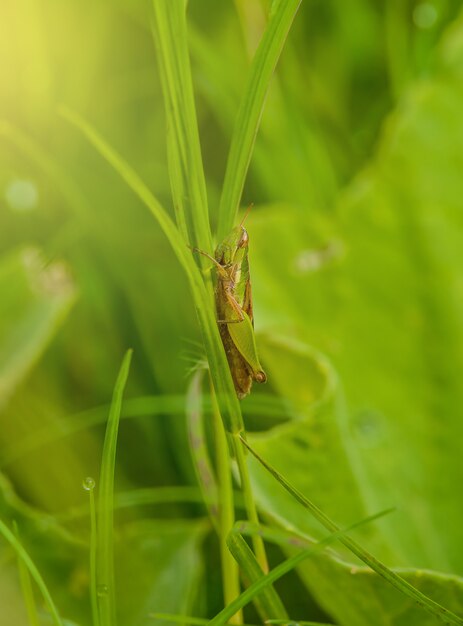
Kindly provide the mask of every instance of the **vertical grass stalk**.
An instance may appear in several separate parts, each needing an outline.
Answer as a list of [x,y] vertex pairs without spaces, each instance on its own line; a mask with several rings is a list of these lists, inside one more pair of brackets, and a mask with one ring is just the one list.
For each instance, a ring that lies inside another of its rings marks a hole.
[[259,127],[270,82],[291,26],[300,4],[301,0],[281,0],[273,3],[273,10],[268,24],[252,62],[248,78],[235,123],[227,164],[219,209],[218,222],[218,235],[219,239],[223,238],[231,229],[235,222],[257,134]]
[[[242,435],[238,434],[231,437],[233,448],[239,471],[241,482],[241,487],[243,494],[247,517],[251,523],[259,524],[257,510],[254,498],[248,468],[246,458],[245,450],[242,445],[241,440]],[[254,551],[258,562],[264,573],[268,572],[268,563],[264,543],[261,536],[255,535],[252,540]]]
[[90,530],[90,550],[89,559],[90,581],[90,594],[93,626],[99,626],[100,623],[98,609],[97,582],[97,555],[98,551],[97,538],[97,527],[96,510],[94,490],[95,486],[95,479],[88,477],[83,480],[83,489],[88,492],[89,498]]
[[106,431],[103,449],[100,476],[100,483],[98,504],[99,520],[97,538],[96,574],[97,584],[97,596],[100,626],[115,626],[116,622],[115,582],[114,569],[113,536],[114,486],[114,477],[117,439],[123,392],[128,376],[132,354],[130,349],[124,357],[115,386]]
[[[230,457],[227,439],[211,380],[211,397],[216,455],[219,502],[219,534],[224,601],[226,606],[240,595],[239,571],[238,564],[231,554],[227,544],[227,537],[234,524],[235,516],[232,476],[230,470]],[[242,612],[238,611],[229,621],[234,624],[240,624],[243,620]]]

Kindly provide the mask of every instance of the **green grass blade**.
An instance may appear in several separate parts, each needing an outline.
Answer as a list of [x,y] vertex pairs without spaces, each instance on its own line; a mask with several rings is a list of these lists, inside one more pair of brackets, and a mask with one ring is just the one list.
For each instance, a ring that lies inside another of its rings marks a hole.
[[291,623],[294,626],[335,626],[332,624],[309,621],[289,619],[284,620],[274,619],[270,619],[265,622],[267,624],[276,624],[276,625],[280,624],[285,626]]
[[[439,618],[443,623],[463,625],[463,619],[439,604],[421,592],[362,548],[357,542],[345,535],[341,535],[338,540],[368,566],[400,591],[412,599],[425,610]],[[295,499],[317,519],[321,525],[331,532],[335,533],[339,531],[339,527],[316,506],[294,487],[274,468],[267,463],[245,440],[241,438],[244,445],[253,455]]]
[[272,543],[284,548],[308,548],[312,546],[314,541],[295,533],[279,528],[270,527],[260,524],[257,525],[248,521],[238,521],[231,532],[246,536],[252,536],[258,534],[266,541]]
[[160,225],[188,278],[194,299],[197,313],[202,333],[213,382],[225,427],[228,432],[237,433],[243,431],[243,423],[240,406],[236,396],[228,364],[217,327],[215,312],[209,293],[204,283],[199,269],[194,261],[192,253],[170,217],[135,171],[112,149],[92,127],[76,114],[67,109],[62,107],[60,111],[63,117],[76,126],[114,169],[148,208]]
[[[40,626],[40,622],[37,609],[30,573],[23,560],[18,555],[17,559],[19,572],[20,584],[25,604],[30,626]],[[20,539],[17,524],[14,520],[13,525],[14,534],[20,543]]]
[[[221,562],[223,597],[225,605],[235,599],[240,594],[240,580],[238,564],[229,551],[227,543],[227,537],[235,521],[235,508],[236,500],[233,490],[233,478],[231,470],[231,461],[229,445],[218,405],[215,396],[212,384],[211,385],[212,416],[214,431],[215,454],[219,501],[219,523],[218,527]],[[243,620],[243,615],[239,611],[233,618],[233,624],[241,624]]]
[[[245,451],[240,442],[240,435],[232,435],[231,440],[233,450],[238,468],[241,484],[241,488],[243,495],[246,510],[249,521],[255,524],[259,523],[257,508],[255,502],[246,458]],[[268,564],[264,542],[260,536],[257,534],[252,537],[254,550],[259,564],[263,571],[268,571]]]
[[[40,447],[87,429],[106,422],[109,409],[109,405],[103,405],[80,412],[66,418],[59,423],[59,429],[48,426],[29,435],[25,434],[21,442],[15,442],[13,446],[0,451],[0,469],[20,459]],[[183,417],[185,402],[185,395],[145,396],[127,399],[124,403],[120,419],[131,419],[148,415],[154,417],[164,417],[165,415]],[[246,400],[246,412],[248,416],[256,416],[260,418],[279,418],[283,415],[296,415],[293,408],[285,401],[279,397],[264,393],[257,395],[251,395]],[[212,414],[210,394],[203,394],[204,411],[206,416]]]
[[[114,510],[134,507],[158,505],[163,506],[170,504],[205,504],[204,497],[198,488],[189,486],[160,487],[136,489],[119,493],[115,493],[114,500]],[[75,506],[62,513],[55,514],[55,519],[62,523],[71,521],[89,516],[89,506]]]
[[[253,553],[241,534],[237,532],[230,532],[227,543],[231,553],[239,565],[246,583],[249,585],[261,579],[264,574]],[[272,585],[267,585],[262,589],[261,593],[254,597],[254,605],[262,620],[264,620],[274,617],[287,617],[287,613],[279,596]]]
[[39,589],[50,612],[53,623],[57,626],[65,626],[60,616],[57,608],[46,585],[46,584],[37,568],[27,552],[11,530],[6,525],[3,521],[0,520],[0,533],[11,546],[27,568],[31,576],[35,581]]
[[100,474],[99,497],[99,514],[97,538],[97,551],[96,568],[97,588],[100,622],[101,626],[114,626],[116,622],[113,541],[114,476],[117,440],[123,393],[128,376],[132,354],[132,350],[128,350],[123,360],[115,386],[105,436]]
[[[193,626],[206,626],[210,621],[206,618],[202,618],[187,616],[178,615],[163,613],[155,613],[150,615],[151,618],[161,620],[179,624],[187,624]],[[242,623],[241,626],[255,626],[248,624]]]
[[294,17],[299,7],[301,0],[280,0],[272,14],[252,63],[249,76],[237,116],[234,129],[227,165],[219,209],[218,222],[218,239],[221,240],[231,229],[235,222],[248,169],[269,85]]
[[216,479],[209,456],[206,443],[203,420],[202,393],[201,387],[204,374],[204,370],[198,370],[192,377],[187,394],[186,405],[187,427],[190,449],[197,480],[211,519],[216,529],[219,530],[218,491]]
[[374,515],[356,523],[344,530],[340,530],[332,534],[305,550],[282,562],[267,574],[263,576],[252,584],[234,601],[227,606],[209,622],[209,626],[223,626],[235,614],[237,610],[245,606],[267,586],[275,582],[284,575],[293,569],[304,560],[320,552],[327,546],[344,536],[349,531],[371,522],[390,512],[388,510]]
[[154,0],[154,37],[157,49],[167,118],[169,166],[172,194],[178,223],[182,233],[192,246],[204,250],[211,251],[212,243],[208,215],[206,187],[201,153],[187,40],[187,30],[184,0]]
[[93,626],[99,626],[100,622],[99,617],[98,605],[97,574],[98,537],[95,497],[94,488],[95,490],[95,479],[88,477],[83,480],[83,489],[88,492],[89,500],[90,534],[89,567],[90,581],[90,595],[92,614]]

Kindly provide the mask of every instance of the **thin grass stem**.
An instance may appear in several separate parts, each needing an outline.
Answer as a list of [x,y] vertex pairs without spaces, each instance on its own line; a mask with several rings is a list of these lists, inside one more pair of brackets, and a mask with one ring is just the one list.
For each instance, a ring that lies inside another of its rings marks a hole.
[[[259,525],[257,510],[254,498],[244,449],[241,443],[240,435],[232,435],[233,449],[238,466],[246,512],[249,521]],[[264,543],[260,535],[255,535],[252,540],[254,551],[258,562],[264,573],[268,572],[268,563]]]
[[116,622],[116,606],[113,541],[114,487],[114,480],[117,438],[122,402],[122,396],[128,376],[131,361],[132,351],[128,350],[123,360],[115,386],[106,431],[103,449],[100,476],[99,500],[98,504],[99,516],[97,539],[96,572],[96,588],[100,626],[114,626]]
[[97,535],[97,522],[95,498],[94,490],[95,486],[95,480],[91,477],[86,477],[83,481],[83,489],[88,492],[89,500],[90,534],[89,564],[90,582],[90,594],[92,614],[93,626],[100,626],[98,607],[97,584],[97,556],[98,552]]
[[[223,424],[213,388],[211,382],[211,397],[215,440],[219,502],[219,534],[224,601],[226,605],[238,597],[240,592],[239,571],[238,565],[229,550],[227,543],[227,537],[235,522],[235,516],[234,499],[229,448]],[[230,623],[241,624],[243,620],[241,609],[231,618]]]

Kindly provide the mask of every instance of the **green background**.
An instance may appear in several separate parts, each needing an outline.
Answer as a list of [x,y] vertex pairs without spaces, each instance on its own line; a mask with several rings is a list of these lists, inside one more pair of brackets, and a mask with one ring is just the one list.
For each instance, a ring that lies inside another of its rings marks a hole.
[[[395,507],[393,514],[354,533],[364,546],[430,596],[458,614],[463,614],[462,448],[463,434],[463,16],[459,0],[360,0],[303,0],[270,88],[241,204],[255,203],[247,222],[257,341],[268,381],[241,404],[256,449],[342,526],[385,508]],[[0,10],[0,511],[3,521],[18,520],[22,541],[36,562],[64,616],[76,624],[90,624],[87,497],[81,486],[84,476],[98,476],[105,422],[114,383],[125,349],[135,349],[122,417],[118,446],[115,494],[126,493],[129,506],[117,509],[115,534],[119,622],[131,626],[155,623],[147,614],[156,611],[211,617],[222,608],[217,541],[202,505],[175,494],[175,488],[189,487],[193,501],[198,491],[187,438],[185,403],[192,361],[203,358],[194,306],[184,274],[155,220],[82,135],[57,113],[63,104],[89,120],[138,172],[169,212],[173,213],[166,150],[166,124],[157,58],[151,30],[152,5],[136,0],[6,0]],[[194,89],[213,229],[234,121],[252,58],[266,23],[267,3],[256,0],[190,0],[187,14]],[[430,626],[439,623],[358,563],[346,550],[335,545],[276,585],[291,618],[324,620],[344,626]],[[324,532],[257,464],[251,464],[253,484],[265,520],[319,538]],[[28,624],[13,551],[0,544],[0,626]],[[153,503],[137,505],[137,493],[154,487]],[[271,564],[279,563],[285,550],[272,548]],[[250,608],[247,621],[259,620]]]

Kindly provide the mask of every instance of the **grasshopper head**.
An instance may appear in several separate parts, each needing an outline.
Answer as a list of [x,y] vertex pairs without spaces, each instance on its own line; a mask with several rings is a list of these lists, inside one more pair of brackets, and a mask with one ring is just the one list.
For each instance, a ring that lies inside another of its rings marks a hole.
[[220,264],[224,266],[240,263],[244,257],[247,251],[249,237],[245,228],[241,225],[234,228],[230,233],[217,248],[215,253],[215,257]]

